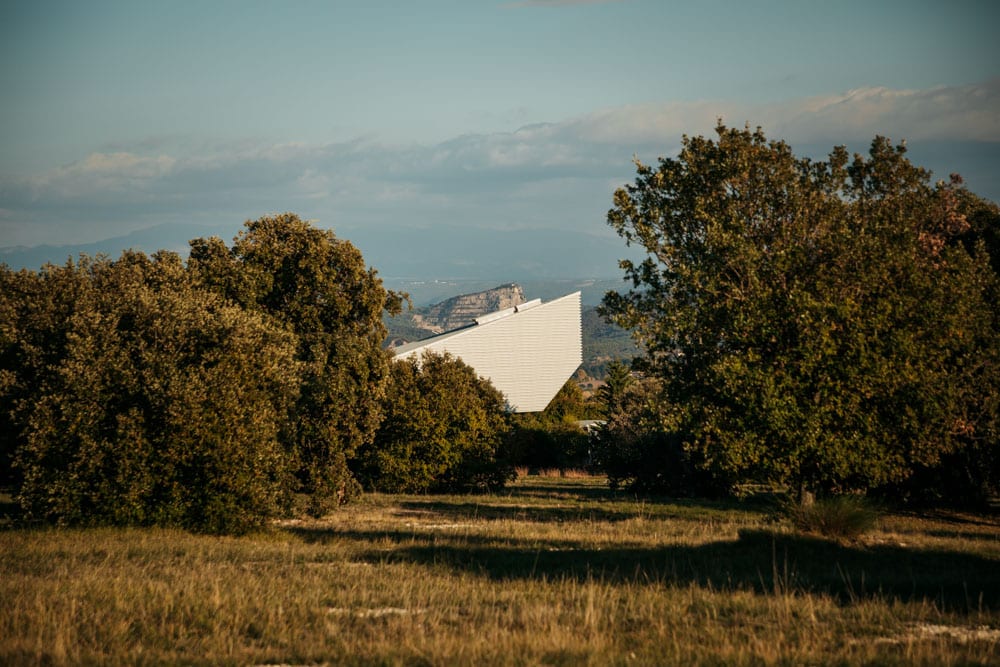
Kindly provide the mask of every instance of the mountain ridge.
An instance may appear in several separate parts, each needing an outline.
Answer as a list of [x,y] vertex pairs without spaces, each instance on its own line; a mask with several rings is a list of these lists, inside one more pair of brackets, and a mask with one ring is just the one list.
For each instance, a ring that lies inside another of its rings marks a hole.
[[[395,280],[485,280],[495,285],[505,281],[557,280],[584,277],[606,278],[619,275],[618,259],[636,254],[614,237],[583,232],[548,229],[525,229],[503,230],[478,228],[472,225],[444,225],[421,229],[402,225],[388,225],[375,228],[333,227],[336,237],[348,241],[360,249],[367,264],[377,270],[383,278]],[[191,238],[218,236],[229,244],[242,226],[193,223],[169,223],[134,231],[122,236],[86,243],[60,245],[48,244],[33,246],[15,245],[0,247],[0,261],[15,270],[23,269],[36,270],[46,263],[62,264],[80,254],[118,256],[124,250],[132,248],[149,254],[164,248],[186,256]]]

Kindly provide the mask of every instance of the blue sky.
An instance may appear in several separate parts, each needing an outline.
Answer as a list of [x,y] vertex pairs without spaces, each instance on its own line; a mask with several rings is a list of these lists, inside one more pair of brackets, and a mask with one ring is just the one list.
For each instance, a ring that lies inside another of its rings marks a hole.
[[494,230],[567,230],[594,235],[611,234],[603,221],[615,187],[633,178],[633,154],[647,162],[676,151],[682,134],[709,133],[718,117],[733,125],[761,125],[770,137],[787,139],[798,153],[821,156],[837,143],[862,151],[876,133],[907,140],[913,158],[942,176],[961,171],[974,191],[998,200],[1000,169],[1000,2],[777,2],[431,0],[347,2],[50,2],[35,0],[0,5],[0,246],[86,243],[163,223],[231,224],[234,232],[245,219],[288,209],[346,236],[403,228],[479,227]]

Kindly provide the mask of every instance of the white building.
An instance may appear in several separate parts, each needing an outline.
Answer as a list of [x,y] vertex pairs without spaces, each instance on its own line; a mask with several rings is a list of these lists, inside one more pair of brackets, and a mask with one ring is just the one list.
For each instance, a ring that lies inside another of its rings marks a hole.
[[426,350],[441,354],[446,352],[468,364],[506,396],[509,405],[515,412],[534,412],[543,410],[582,362],[581,295],[577,292],[545,303],[537,299],[477,318],[475,324],[394,348],[397,358],[419,358]]

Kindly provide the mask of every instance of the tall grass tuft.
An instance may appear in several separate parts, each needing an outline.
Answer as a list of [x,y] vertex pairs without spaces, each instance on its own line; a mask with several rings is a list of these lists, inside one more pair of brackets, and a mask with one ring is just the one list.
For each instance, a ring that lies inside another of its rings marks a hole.
[[845,541],[853,541],[875,528],[877,523],[879,514],[876,508],[864,497],[849,495],[844,495],[818,499],[809,504],[793,503],[786,506],[785,513],[798,530],[805,533],[810,533]]

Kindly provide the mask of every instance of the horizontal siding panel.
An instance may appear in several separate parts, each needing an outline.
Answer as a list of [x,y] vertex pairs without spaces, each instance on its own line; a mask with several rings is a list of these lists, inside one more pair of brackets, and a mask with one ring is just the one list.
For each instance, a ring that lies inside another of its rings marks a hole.
[[543,304],[458,331],[424,341],[423,345],[408,348],[401,358],[419,357],[426,350],[450,354],[461,359],[504,393],[511,408],[518,412],[542,411],[582,363],[581,295],[577,292]]

